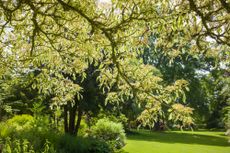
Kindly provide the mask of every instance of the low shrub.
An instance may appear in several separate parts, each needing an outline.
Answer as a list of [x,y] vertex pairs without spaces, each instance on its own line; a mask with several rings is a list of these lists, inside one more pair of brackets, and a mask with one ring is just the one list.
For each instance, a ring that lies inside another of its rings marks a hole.
[[46,142],[42,148],[40,148],[40,151],[36,151],[33,147],[28,140],[24,139],[12,139],[8,137],[5,142],[1,152],[4,153],[41,153],[39,152],[46,153],[56,153],[56,151],[55,151],[53,146],[47,141]]
[[39,150],[46,142],[46,140],[47,140],[53,144],[55,144],[57,140],[61,133],[58,131],[50,127],[49,120],[47,116],[41,116],[36,118],[32,128],[24,130],[25,131],[21,132],[20,131],[19,138],[26,139],[30,140],[30,141],[33,145],[35,149],[35,150]]
[[109,153],[113,152],[109,145],[105,142],[103,141],[101,141],[94,139],[95,140],[91,140],[91,144],[89,148],[88,147],[88,152],[91,153]]
[[93,126],[90,136],[86,137],[76,137],[69,135],[63,134],[58,131],[55,131],[50,124],[48,117],[42,116],[38,116],[35,118],[29,115],[18,115],[4,122],[0,126],[0,142],[0,146],[2,143],[3,149],[3,153],[19,152],[26,153],[89,153],[111,153],[123,147],[125,139],[125,135],[122,124],[113,122],[106,119],[102,119],[97,122],[95,126]]
[[57,143],[57,149],[59,152],[60,153],[83,153],[89,146],[90,145],[86,142],[84,142],[84,139],[80,140],[82,138],[78,138],[78,139],[70,135],[64,135],[60,137]]
[[16,135],[17,134],[25,130],[31,129],[33,126],[34,121],[35,121],[33,117],[31,115],[27,115],[23,114],[25,115],[17,115],[10,119],[5,122],[1,123],[0,126],[0,137],[2,138],[11,137],[15,137]]
[[58,141],[57,146],[58,153],[111,153],[112,151],[107,143],[95,139],[80,137],[76,137],[69,135],[62,135]]
[[122,124],[120,123],[113,122],[108,119],[105,118],[103,119],[98,120],[96,124],[91,128],[89,135],[90,136],[94,138],[98,139],[102,141],[104,141],[109,144],[112,149],[114,150],[118,150],[125,146],[125,140],[126,138],[124,129]]
[[40,151],[42,147],[43,149],[44,144],[48,141],[53,144],[55,144],[57,139],[59,135],[59,132],[55,131],[54,129],[50,128],[49,123],[48,117],[44,116],[37,117],[35,118],[29,115],[17,115],[12,118],[0,124],[0,137],[3,141],[5,145],[7,139],[16,140],[28,140],[35,151]]

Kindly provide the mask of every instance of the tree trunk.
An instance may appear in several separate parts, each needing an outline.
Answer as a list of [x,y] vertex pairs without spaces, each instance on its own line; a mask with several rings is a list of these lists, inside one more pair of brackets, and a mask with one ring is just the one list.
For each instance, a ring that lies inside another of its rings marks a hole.
[[74,135],[75,135],[75,121],[76,117],[77,105],[75,104],[74,106],[70,108],[69,113],[69,134]]
[[64,127],[65,133],[68,133],[69,132],[68,121],[68,107],[66,104],[64,107]]
[[79,107],[78,111],[78,115],[77,122],[75,128],[74,134],[77,135],[80,127],[80,125],[82,118],[83,113],[80,107]]
[[164,121],[162,118],[161,120],[159,116],[158,119],[155,123],[154,128],[155,131],[163,131],[165,128]]
[[156,123],[155,121],[154,130],[156,131],[160,131],[161,130],[160,127],[160,121],[158,119]]
[[91,124],[91,118],[89,114],[89,113],[84,114],[86,115],[86,120],[85,118],[87,126],[90,130]]
[[0,107],[0,122],[2,120],[2,116],[1,109]]
[[[64,107],[64,125],[65,133],[76,136],[80,127],[80,125],[83,113],[79,106],[77,105],[79,104],[74,104],[76,105],[72,106],[69,104],[65,106]],[[75,126],[75,121],[77,112],[78,112],[78,116],[76,125]]]

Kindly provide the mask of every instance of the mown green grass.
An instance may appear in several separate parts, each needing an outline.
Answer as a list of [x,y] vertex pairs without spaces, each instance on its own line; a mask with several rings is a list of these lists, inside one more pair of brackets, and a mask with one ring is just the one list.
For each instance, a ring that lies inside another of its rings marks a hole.
[[227,137],[224,134],[224,132],[202,131],[198,131],[194,132],[190,131],[172,131],[160,132],[140,131],[136,131],[131,134],[127,134],[127,144],[124,149],[126,152],[133,153],[230,153],[230,145],[227,141]]

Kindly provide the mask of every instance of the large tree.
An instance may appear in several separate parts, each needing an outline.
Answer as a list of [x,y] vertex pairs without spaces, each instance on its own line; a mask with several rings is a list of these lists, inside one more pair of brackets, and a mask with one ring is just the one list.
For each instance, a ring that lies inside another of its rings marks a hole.
[[[157,107],[159,103],[165,103],[170,106],[177,100],[177,96],[180,96],[187,83],[182,80],[177,81],[172,85],[168,86],[162,85],[160,77],[154,75],[155,68],[149,65],[144,65],[142,61],[138,60],[136,50],[146,44],[146,39],[152,33],[161,33],[160,37],[156,44],[162,48],[164,52],[171,52],[172,55],[177,56],[178,49],[191,41],[191,48],[190,52],[194,54],[198,52],[214,55],[229,48],[229,18],[228,14],[229,10],[229,3],[221,0],[215,2],[208,0],[201,1],[187,0],[165,0],[161,1],[157,0],[150,0],[113,1],[90,0],[86,1],[70,0],[0,0],[1,28],[0,34],[1,48],[1,64],[5,66],[0,68],[1,76],[3,71],[8,68],[14,69],[16,75],[18,70],[25,71],[30,67],[40,67],[41,73],[34,78],[36,82],[32,85],[41,93],[54,95],[54,100],[53,105],[59,105],[64,106],[77,103],[88,96],[84,94],[88,87],[73,80],[81,78],[84,81],[87,77],[87,70],[92,64],[99,67],[95,71],[99,72],[97,79],[98,83],[102,90],[109,92],[115,85],[118,87],[116,93],[112,92],[108,94],[108,101],[112,102],[117,101],[121,102],[124,97],[135,97],[139,103],[143,101],[148,104],[148,109],[153,110]],[[172,109],[177,108],[182,108],[174,106]],[[177,46],[173,46],[176,42]]]

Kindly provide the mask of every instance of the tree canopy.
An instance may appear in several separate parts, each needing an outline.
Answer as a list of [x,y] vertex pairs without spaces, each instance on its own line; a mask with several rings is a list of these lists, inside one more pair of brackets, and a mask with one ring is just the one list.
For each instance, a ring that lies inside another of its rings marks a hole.
[[[51,96],[52,100],[50,106],[62,106],[74,114],[69,113],[69,126],[75,126],[75,114],[81,112],[79,102],[81,102],[89,96],[85,93],[99,90],[94,88],[95,84],[89,85],[92,79],[100,89],[106,96],[106,103],[123,103],[128,99],[132,98],[139,103],[145,103],[145,109],[140,117],[145,123],[152,124],[152,118],[154,115],[149,114],[161,111],[163,105],[167,107],[172,114],[171,116],[176,121],[187,122],[186,124],[192,124],[192,109],[187,107],[185,102],[186,100],[185,91],[188,90],[188,82],[183,79],[174,79],[169,83],[164,82],[159,71],[154,66],[149,63],[145,63],[139,56],[149,44],[149,38],[154,34],[159,34],[157,39],[155,40],[154,45],[159,48],[161,53],[169,56],[171,61],[191,57],[198,59],[204,56],[208,58],[212,58],[228,67],[229,63],[230,5],[229,1],[221,0],[216,1],[206,0],[201,1],[195,0],[132,0],[128,1],[122,0],[110,0],[104,1],[89,0],[85,1],[73,0],[0,0],[0,15],[1,13],[0,25],[1,29],[0,34],[1,47],[0,52],[0,61],[1,65],[0,72],[0,77],[5,77],[6,73],[16,76],[36,71],[31,80],[31,86],[39,93]],[[188,57],[183,57],[186,52]],[[178,115],[178,109],[182,115]],[[66,114],[64,119],[68,120]]]

